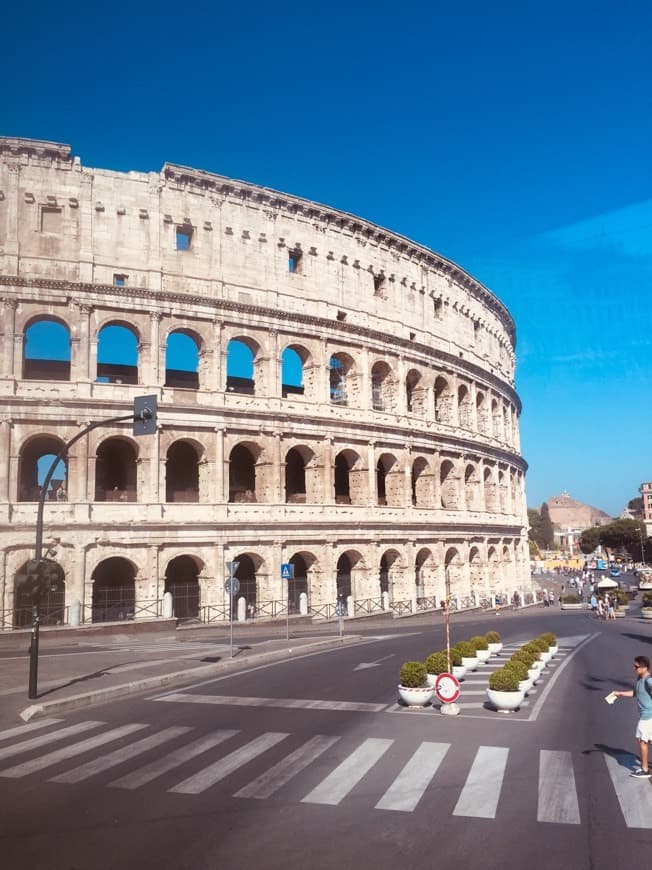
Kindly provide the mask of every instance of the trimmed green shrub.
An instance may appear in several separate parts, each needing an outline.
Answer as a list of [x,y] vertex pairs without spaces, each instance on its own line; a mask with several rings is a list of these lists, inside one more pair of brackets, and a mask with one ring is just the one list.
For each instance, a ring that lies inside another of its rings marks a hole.
[[630,601],[630,597],[626,591],[619,589],[614,590],[618,606],[627,605]]
[[462,656],[459,650],[454,647],[451,647],[450,652],[451,666],[462,666]]
[[530,641],[524,645],[523,649],[530,652],[534,652],[535,654],[548,651],[548,645],[544,642],[537,638]]
[[522,661],[512,659],[505,663],[503,667],[516,673],[520,681],[528,679],[528,666]]
[[430,654],[425,662],[427,673],[435,675],[447,672],[447,656],[445,651],[440,651]]
[[503,666],[492,673],[489,679],[489,688],[495,691],[515,692],[519,690],[519,680],[515,671]]
[[459,652],[462,657],[475,657],[476,650],[474,646],[468,641],[460,641],[454,646]]
[[576,604],[580,603],[579,596],[575,594],[569,594],[562,596],[562,604]]
[[511,656],[510,661],[516,661],[521,662],[529,668],[533,666],[534,662],[538,660],[537,654],[534,653],[521,648]]
[[499,643],[501,640],[501,635],[496,631],[492,630],[487,632],[485,636],[488,643]]
[[403,664],[400,670],[400,684],[408,688],[417,688],[427,685],[427,674],[426,667],[422,662],[410,661]]
[[540,635],[540,639],[547,643],[549,647],[557,645],[557,637],[553,633],[549,632],[545,632]]
[[488,649],[488,642],[486,636],[475,636],[471,638],[470,642],[476,650],[483,650],[483,651]]

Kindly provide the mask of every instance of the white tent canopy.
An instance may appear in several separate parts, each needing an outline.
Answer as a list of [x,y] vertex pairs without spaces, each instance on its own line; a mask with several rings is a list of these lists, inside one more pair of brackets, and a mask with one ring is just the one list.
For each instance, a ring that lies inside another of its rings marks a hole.
[[614,580],[610,578],[604,578],[598,582],[597,587],[598,589],[617,588],[619,584]]

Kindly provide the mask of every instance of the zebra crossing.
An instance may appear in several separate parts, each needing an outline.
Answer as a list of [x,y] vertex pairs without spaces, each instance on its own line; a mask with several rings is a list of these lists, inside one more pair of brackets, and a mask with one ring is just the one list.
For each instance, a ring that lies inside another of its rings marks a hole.
[[[518,755],[510,773],[519,780],[509,785],[510,755],[517,751],[505,746],[479,746],[471,763],[455,754],[465,750],[463,744],[429,741],[407,744],[391,737],[356,738],[335,734],[295,735],[289,732],[267,732],[251,735],[239,729],[219,729],[198,735],[192,726],[157,727],[141,721],[114,726],[96,719],[69,724],[53,717],[0,732],[0,779],[16,781],[39,775],[51,783],[70,786],[98,779],[102,788],[132,790],[153,787],[174,796],[198,796],[220,787],[224,798],[261,801],[279,796],[285,802],[336,808],[359,788],[370,811],[416,813],[423,801],[432,813],[432,795],[451,794],[450,771],[438,782],[444,763],[455,761],[457,791],[452,816],[499,820],[503,798],[513,787],[523,788],[523,782],[536,782],[536,822],[569,825],[589,824],[583,815],[575,768],[582,762],[569,751],[547,749],[527,750],[533,773],[524,775]],[[604,754],[604,781],[611,783],[626,827],[652,830],[652,787],[627,775],[636,760],[628,753]],[[233,775],[239,782],[235,790],[227,783]]]

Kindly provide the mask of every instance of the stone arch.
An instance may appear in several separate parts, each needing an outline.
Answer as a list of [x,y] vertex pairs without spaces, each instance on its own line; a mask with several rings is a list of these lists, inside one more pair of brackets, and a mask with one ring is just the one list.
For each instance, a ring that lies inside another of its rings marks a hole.
[[365,470],[360,456],[355,450],[346,448],[340,451],[335,458],[334,478],[335,486],[335,504],[355,504],[359,505],[365,503]]
[[[48,582],[46,588],[41,592],[39,600],[39,622],[41,626],[63,625],[68,622],[65,604],[65,596],[66,582],[65,573],[60,564],[52,559],[45,559]],[[33,598],[30,589],[20,580],[27,575],[28,562],[24,562],[14,577],[14,591],[13,628],[26,628],[32,624],[32,616]]]
[[201,594],[199,579],[200,572],[203,567],[203,562],[192,555],[182,554],[174,557],[168,562],[165,574],[165,592],[170,592],[172,596],[174,617],[178,619],[198,619],[200,614]]
[[98,444],[96,452],[95,475],[95,502],[111,501],[130,502],[137,502],[137,460],[138,452],[134,443],[130,440],[121,436],[109,436]]
[[480,549],[478,545],[472,545],[469,550],[469,568],[470,590],[475,603],[477,604],[480,596],[485,592],[484,569],[482,557]]
[[479,391],[476,394],[476,415],[478,432],[484,435],[490,435],[490,421],[489,404],[486,396],[483,392]]
[[135,587],[136,567],[132,561],[122,556],[112,556],[103,559],[97,563],[91,575],[92,583],[92,622],[102,622],[132,620],[135,616]]
[[[281,357],[281,383],[282,397],[303,396],[306,391],[304,383],[306,366],[310,364],[311,358],[310,352],[300,344],[290,344],[283,351]],[[314,389],[310,389],[310,394],[314,396]]]
[[392,412],[396,411],[396,400],[392,369],[386,361],[382,360],[376,362],[373,366],[371,372],[372,400],[372,408],[377,411]]
[[237,596],[233,595],[234,616],[237,616],[237,602],[239,598],[245,598],[247,618],[258,616],[260,602],[258,576],[264,566],[264,561],[257,553],[246,552],[235,556],[234,561],[238,561],[238,567],[234,575],[238,579],[240,586]]
[[411,369],[407,374],[405,383],[407,412],[421,418],[426,417],[426,404],[427,390],[421,373],[415,369]]
[[404,502],[403,491],[403,474],[398,460],[394,455],[387,453],[382,453],[378,459],[376,469],[377,491],[377,505],[402,506]]
[[506,476],[503,470],[499,468],[498,475],[498,502],[500,513],[507,513],[507,493]]
[[261,373],[262,357],[260,344],[249,336],[238,335],[233,337],[228,341],[226,353],[226,391],[230,393],[237,393],[251,395],[256,394],[256,384]]
[[256,467],[263,451],[257,444],[250,442],[240,442],[233,447],[229,455],[229,502],[254,502],[258,500]]
[[337,561],[336,576],[336,591],[337,599],[345,602],[350,595],[355,601],[356,595],[356,589],[355,574],[361,572],[366,572],[366,567],[362,556],[357,550],[347,550],[339,556]]
[[200,454],[195,443],[186,439],[175,440],[169,447],[166,456],[166,493],[165,498],[166,502],[199,502],[199,468]]
[[306,467],[314,458],[314,452],[305,446],[295,446],[288,450],[285,457],[285,503],[307,503],[307,480]]
[[198,390],[200,385],[199,368],[199,363],[203,347],[203,342],[201,336],[191,329],[181,327],[170,331],[166,338],[165,387]]
[[31,317],[25,325],[23,335],[22,379],[52,380],[65,381],[70,380],[71,362],[71,342],[70,329],[65,321],[49,315],[44,314]]
[[465,384],[461,384],[458,388],[458,419],[460,427],[469,430],[473,430],[473,415],[472,411],[473,407],[472,399],[470,391]]
[[437,568],[434,556],[430,548],[424,546],[416,552],[414,569],[417,603],[418,601],[434,596],[434,604],[436,607]]
[[433,474],[428,460],[423,457],[416,457],[413,463],[411,473],[411,495],[412,505],[421,508],[432,508],[434,503],[433,496]]
[[501,414],[499,402],[496,398],[492,398],[491,405],[492,433],[493,437],[497,439],[501,439],[502,414]]
[[443,375],[439,375],[436,379],[434,385],[434,414],[436,422],[451,425],[455,425],[455,412],[453,392],[448,380]]
[[456,546],[449,546],[446,551],[444,559],[445,580],[447,592],[452,598],[456,598],[464,594],[464,580],[463,573],[464,563],[461,555]]
[[487,553],[487,567],[489,590],[492,595],[496,594],[501,584],[501,567],[499,554],[495,546],[490,546]]
[[453,510],[459,509],[459,504],[458,483],[456,470],[454,462],[449,459],[445,459],[441,462],[440,471],[440,484],[441,506],[446,509]]
[[396,599],[401,600],[405,594],[404,585],[404,570],[403,561],[400,552],[394,548],[390,548],[383,553],[380,560],[379,569],[379,578],[380,594],[388,593],[388,599],[390,604]]
[[490,467],[485,467],[483,475],[483,480],[485,500],[485,510],[490,513],[497,513],[499,507],[497,486],[494,474],[494,470]]
[[129,384],[135,385],[139,383],[139,349],[141,337],[137,329],[129,323],[119,320],[109,320],[102,325],[97,334],[97,367],[96,380],[100,383]]
[[[17,501],[39,501],[41,487],[52,463],[65,444],[60,438],[46,434],[40,434],[29,437],[22,445],[19,453],[18,476],[18,486]],[[56,467],[48,489],[47,499],[56,499],[67,492],[68,486],[68,468],[65,460],[60,460]]]
[[477,467],[472,463],[468,463],[465,468],[464,479],[465,495],[466,509],[472,511],[479,511],[483,510],[480,478]]
[[287,581],[287,603],[288,609],[291,614],[300,612],[300,599],[302,594],[306,595],[308,607],[310,606],[310,593],[309,574],[311,570],[317,563],[316,557],[312,553],[301,551],[294,554],[288,561],[294,566],[293,578]]
[[355,406],[359,404],[357,393],[357,375],[355,362],[351,356],[343,351],[332,354],[329,361],[329,376],[330,402],[334,404],[345,405],[351,404]]

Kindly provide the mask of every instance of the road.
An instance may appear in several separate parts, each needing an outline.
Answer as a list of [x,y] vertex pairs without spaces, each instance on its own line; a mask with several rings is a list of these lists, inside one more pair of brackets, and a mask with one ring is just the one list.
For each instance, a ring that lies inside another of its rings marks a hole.
[[635,617],[604,624],[585,614],[538,608],[499,618],[486,613],[453,623],[454,641],[497,627],[509,649],[548,629],[560,636],[560,652],[520,711],[502,716],[482,706],[486,679],[496,660],[463,682],[460,717],[444,717],[435,710],[411,711],[396,705],[397,674],[402,661],[422,658],[443,645],[443,625],[405,621],[373,628],[362,643],[253,667],[203,683],[99,706],[0,732],[0,786],[3,796],[0,847],[4,867],[78,870],[214,868],[362,868],[418,867],[611,869],[615,866],[648,866],[652,849],[652,783],[630,779],[636,711],[633,702],[603,703],[610,688],[632,685],[634,655],[651,651],[652,629]]

